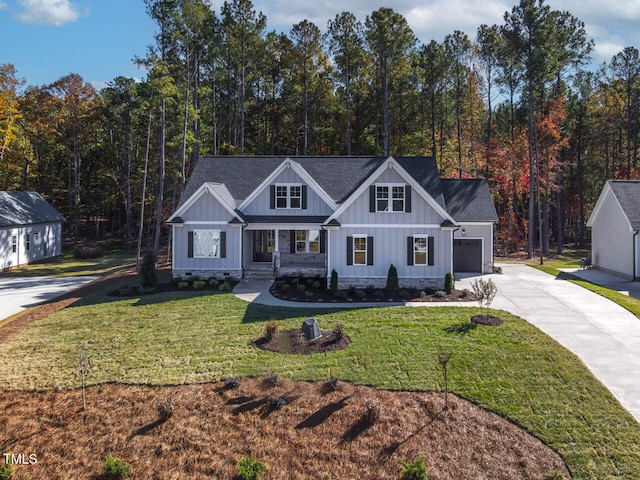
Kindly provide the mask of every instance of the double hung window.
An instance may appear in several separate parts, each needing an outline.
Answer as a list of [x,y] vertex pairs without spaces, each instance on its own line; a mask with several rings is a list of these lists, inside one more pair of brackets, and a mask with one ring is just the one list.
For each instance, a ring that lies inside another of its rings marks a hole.
[[376,184],[375,189],[375,198],[376,212],[405,212],[405,185],[395,184]]
[[220,249],[221,239],[220,230],[193,230],[193,254],[194,258],[220,258]]

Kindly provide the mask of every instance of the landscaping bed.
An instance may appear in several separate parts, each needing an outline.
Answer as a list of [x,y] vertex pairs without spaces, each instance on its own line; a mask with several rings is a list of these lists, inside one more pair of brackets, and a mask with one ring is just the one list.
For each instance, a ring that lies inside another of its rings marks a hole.
[[[248,456],[267,465],[267,470],[260,480],[324,479],[398,480],[402,468],[399,460],[413,461],[422,456],[431,480],[492,478],[531,480],[571,478],[560,455],[521,428],[504,418],[461,398],[449,394],[449,409],[444,409],[444,394],[425,392],[395,392],[338,381],[334,388],[327,389],[324,382],[297,382],[280,378],[240,378],[236,388],[228,388],[223,382],[160,387],[108,384],[90,387],[87,392],[87,411],[82,410],[81,392],[77,390],[37,392],[0,391],[0,410],[3,420],[0,442],[6,452],[36,455],[37,463],[13,466],[13,480],[40,478],[107,478],[102,475],[106,456],[110,455],[130,465],[130,479],[170,478],[193,479],[207,478],[230,479],[235,477],[238,461]],[[364,417],[364,406],[377,407],[377,417],[371,422]],[[553,473],[562,476],[544,477]]]
[[331,292],[326,286],[326,279],[320,278],[290,277],[283,277],[277,279],[270,288],[270,293],[277,298],[290,301],[316,303],[366,302],[368,303],[381,302],[471,302],[475,301],[474,293],[467,290],[458,290],[454,289],[448,294],[444,290],[422,289],[416,289],[412,288],[392,290],[370,287],[361,289],[353,288]]

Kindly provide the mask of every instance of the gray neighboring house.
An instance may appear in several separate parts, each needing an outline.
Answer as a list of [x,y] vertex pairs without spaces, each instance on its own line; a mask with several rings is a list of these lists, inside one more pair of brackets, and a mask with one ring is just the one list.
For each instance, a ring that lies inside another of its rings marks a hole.
[[0,270],[6,269],[61,255],[62,251],[62,224],[65,218],[37,192],[16,192],[0,191]]
[[232,276],[236,278],[302,275],[330,278],[332,270],[336,270],[341,288],[351,286],[385,286],[390,264],[396,266],[401,286],[442,288],[445,274],[456,271],[491,272],[493,265],[493,228],[498,219],[487,184],[483,179],[441,179],[434,159],[427,157],[205,157],[198,160],[176,210],[166,222],[173,227],[173,278]]
[[636,280],[640,275],[640,180],[607,180],[587,224],[592,230],[592,265],[597,268],[623,277],[630,280]]

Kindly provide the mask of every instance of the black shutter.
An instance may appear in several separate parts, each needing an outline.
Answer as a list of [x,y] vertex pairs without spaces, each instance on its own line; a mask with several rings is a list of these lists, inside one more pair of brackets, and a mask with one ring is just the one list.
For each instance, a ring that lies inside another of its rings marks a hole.
[[226,232],[221,230],[220,235],[220,258],[226,258]]
[[375,186],[373,185],[369,187],[370,207],[370,212],[375,212],[376,210],[376,195]]
[[407,185],[405,187],[405,212],[407,213],[411,213],[411,194],[412,190],[411,186]]
[[191,230],[191,232],[188,232],[188,258],[193,258],[194,254],[194,244],[193,246],[194,240],[194,234]]
[[302,200],[301,202],[302,206],[301,208],[306,210],[307,208],[307,187],[306,185],[302,185],[301,190]]
[[347,250],[346,254],[347,261],[347,265],[353,265],[353,237],[351,236],[347,236],[346,241],[347,239]]
[[294,230],[290,230],[290,253],[296,253],[296,231]]
[[326,253],[326,238],[327,232],[323,230],[320,230],[320,240],[319,238],[320,243],[319,247],[322,254]]
[[433,267],[434,263],[434,237],[429,236],[431,237],[428,237],[428,265]]
[[367,238],[367,265],[371,265],[370,266],[374,265],[374,257],[373,259],[374,253],[373,242],[374,238],[370,236],[368,237]]
[[270,209],[275,209],[276,205],[275,199],[276,189],[275,185],[271,185],[270,188]]
[[414,237],[412,236],[408,236],[407,239],[407,265],[411,266],[414,265]]

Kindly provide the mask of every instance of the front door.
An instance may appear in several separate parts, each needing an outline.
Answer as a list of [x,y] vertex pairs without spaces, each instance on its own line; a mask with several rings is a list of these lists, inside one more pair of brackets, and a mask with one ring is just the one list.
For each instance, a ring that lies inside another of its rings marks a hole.
[[272,254],[275,250],[275,230],[257,230],[253,232],[253,262],[265,262],[272,263]]

